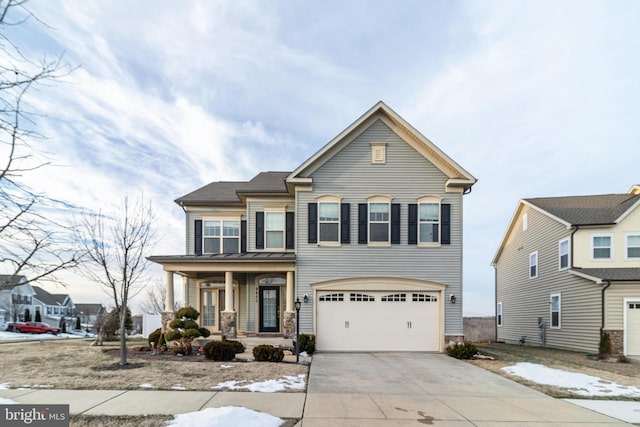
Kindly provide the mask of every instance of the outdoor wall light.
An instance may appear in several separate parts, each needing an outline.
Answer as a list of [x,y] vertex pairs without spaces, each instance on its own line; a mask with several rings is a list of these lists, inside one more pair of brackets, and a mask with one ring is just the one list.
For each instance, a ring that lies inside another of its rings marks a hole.
[[456,296],[453,294],[451,294],[450,297],[450,302],[453,304],[457,303],[456,302]]
[[308,303],[308,294],[305,293],[303,297],[303,301],[304,303]]

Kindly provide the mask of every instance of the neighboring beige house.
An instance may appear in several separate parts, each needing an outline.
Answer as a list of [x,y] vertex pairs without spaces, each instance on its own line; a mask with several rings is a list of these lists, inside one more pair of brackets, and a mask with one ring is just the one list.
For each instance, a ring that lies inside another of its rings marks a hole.
[[614,352],[629,355],[640,355],[640,186],[636,185],[624,194],[523,199],[518,205],[492,263],[495,268],[497,341],[530,344],[590,352],[598,352],[601,332],[611,335]]
[[475,178],[382,102],[378,103],[302,164],[291,172],[261,172],[248,182],[213,182],[175,200],[185,210],[185,252],[181,254],[149,257],[167,271],[167,312],[173,310],[173,274],[183,276],[185,301],[200,311],[199,323],[216,333],[232,337],[238,334],[295,335],[296,317],[294,301],[299,298],[301,332],[316,334],[318,350],[355,351],[442,351],[446,343],[463,338],[462,305],[463,197],[475,183]]

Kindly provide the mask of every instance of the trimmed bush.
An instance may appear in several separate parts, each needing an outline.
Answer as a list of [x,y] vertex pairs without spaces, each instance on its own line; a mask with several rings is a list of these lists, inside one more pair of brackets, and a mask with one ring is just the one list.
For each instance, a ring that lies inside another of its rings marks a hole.
[[206,344],[203,348],[203,352],[205,357],[210,360],[217,361],[229,361],[234,360],[237,348],[233,341],[213,341]]
[[166,341],[172,341],[180,339],[183,336],[181,332],[177,330],[170,330],[165,333],[165,337],[164,337]]
[[179,309],[175,314],[175,318],[177,319],[181,319],[183,318],[197,320],[199,316],[199,312],[194,308],[189,306]]
[[159,339],[162,334],[162,332],[161,328],[157,328],[157,329],[150,333],[148,337],[148,342],[150,347],[152,347],[157,344]]
[[271,346],[271,345],[264,344],[254,347],[253,352],[254,359],[257,361],[280,362],[284,359],[284,352],[282,349]]
[[477,352],[477,347],[473,343],[469,341],[465,341],[464,343],[458,343],[454,345],[446,347],[446,351],[448,355],[457,359],[471,359]]
[[[305,352],[311,356],[315,351],[316,345],[316,339],[315,335],[309,334],[310,335],[304,334],[300,334],[299,339],[300,337],[300,342],[299,347],[300,353]],[[296,347],[296,342],[294,339],[293,346],[294,352]]]

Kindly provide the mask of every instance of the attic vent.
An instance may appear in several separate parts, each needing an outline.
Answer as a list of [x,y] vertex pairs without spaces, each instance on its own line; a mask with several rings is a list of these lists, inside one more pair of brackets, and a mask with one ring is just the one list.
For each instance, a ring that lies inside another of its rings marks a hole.
[[371,160],[373,164],[386,164],[386,143],[371,143]]

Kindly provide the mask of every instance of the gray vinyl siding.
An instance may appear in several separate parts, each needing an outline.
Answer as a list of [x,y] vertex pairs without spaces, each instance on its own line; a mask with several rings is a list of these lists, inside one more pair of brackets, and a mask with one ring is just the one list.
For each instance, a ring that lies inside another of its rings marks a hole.
[[[323,281],[360,277],[407,278],[431,281],[447,285],[446,294],[454,293],[459,301],[453,305],[445,300],[445,334],[462,334],[462,193],[445,193],[446,176],[382,122],[378,120],[313,173],[313,192],[297,192],[297,240],[296,273],[297,295],[312,294],[312,284]],[[451,244],[438,247],[420,247],[408,244],[408,205],[424,195],[438,195],[443,197],[442,203],[451,204]],[[366,198],[374,195],[390,195],[393,203],[401,203],[401,227],[400,243],[385,247],[370,247],[365,244],[358,244],[358,203],[367,203]],[[335,247],[323,247],[307,243],[308,217],[308,203],[314,203],[319,196],[330,194],[342,196],[342,203],[350,203],[350,243]],[[371,164],[371,153],[370,142],[386,142],[386,164]],[[313,298],[308,303],[303,305],[301,312],[301,331],[312,332]]]
[[[503,303],[503,325],[497,328],[497,340],[516,344],[525,335],[527,344],[542,345],[538,323],[538,316],[545,320],[546,346],[591,352],[598,350],[601,321],[601,287],[590,281],[576,276],[566,271],[559,271],[559,258],[558,242],[564,238],[570,237],[571,233],[565,226],[538,211],[525,207],[523,213],[528,213],[528,230],[522,231],[521,216],[512,231],[497,263],[496,274],[496,301]],[[561,329],[551,329],[550,294],[561,294]],[[538,278],[529,279],[529,254],[538,251]]]
[[624,312],[625,308],[624,303],[624,298],[636,298],[640,301],[640,282],[617,282],[619,283],[614,283],[606,290],[605,329],[612,330],[623,330],[624,326]]

